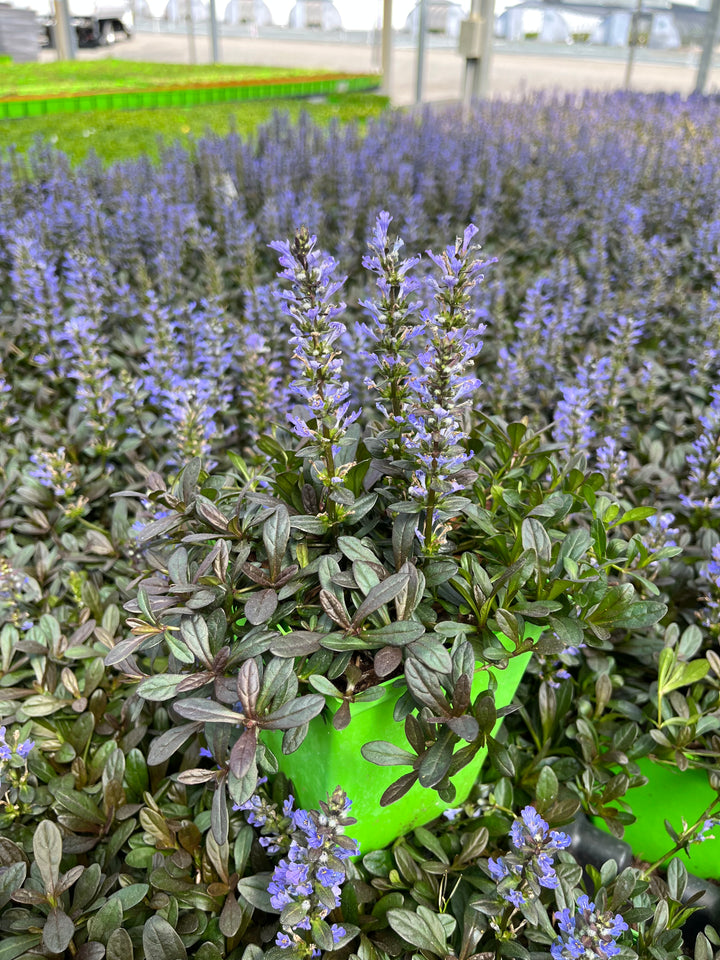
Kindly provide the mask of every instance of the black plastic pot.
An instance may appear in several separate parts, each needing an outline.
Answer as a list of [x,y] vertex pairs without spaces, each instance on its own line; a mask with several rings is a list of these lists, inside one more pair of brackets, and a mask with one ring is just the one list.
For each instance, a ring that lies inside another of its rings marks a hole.
[[[613,836],[597,827],[582,814],[578,814],[570,824],[562,828],[572,839],[570,850],[579,864],[584,867],[589,865],[599,870],[607,860],[615,860],[619,873],[633,863],[633,851],[628,843]],[[683,935],[687,948],[692,948],[698,935],[708,924],[720,930],[720,886],[709,881],[689,873],[686,887],[681,900],[685,904],[696,894],[701,892],[703,896],[693,905],[700,908],[688,919],[683,928]]]

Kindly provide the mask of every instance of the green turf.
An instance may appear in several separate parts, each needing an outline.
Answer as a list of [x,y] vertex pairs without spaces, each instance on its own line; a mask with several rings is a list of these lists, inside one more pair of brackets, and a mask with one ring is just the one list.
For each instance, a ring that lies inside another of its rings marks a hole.
[[21,96],[36,96],[85,92],[96,93],[108,91],[135,90],[177,85],[188,86],[207,83],[229,83],[248,80],[266,80],[280,77],[316,75],[324,71],[254,66],[161,64],[109,59],[93,61],[69,61],[40,64],[5,62],[3,57],[0,73],[0,97]]
[[333,119],[343,122],[355,120],[362,122],[381,113],[387,106],[387,99],[374,94],[346,94],[329,96],[321,101],[307,100],[280,100],[183,108],[100,112],[0,121],[0,153],[12,147],[23,154],[38,137],[47,140],[65,153],[75,165],[93,149],[105,165],[122,160],[133,159],[145,154],[155,161],[160,153],[159,138],[167,144],[177,140],[188,143],[210,131],[223,136],[234,129],[242,136],[248,135],[278,111],[288,114],[294,120],[305,110],[317,123],[327,123]]

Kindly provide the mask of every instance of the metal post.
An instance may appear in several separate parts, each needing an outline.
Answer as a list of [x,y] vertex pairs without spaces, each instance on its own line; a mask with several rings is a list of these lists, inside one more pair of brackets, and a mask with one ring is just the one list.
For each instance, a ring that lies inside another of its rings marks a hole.
[[392,21],[392,0],[383,0],[382,41],[381,57],[382,83],[381,91],[384,95],[389,97],[391,94],[392,82],[392,62],[393,44]]
[[494,0],[481,0],[481,17],[484,22],[484,28],[482,34],[482,50],[479,65],[477,98],[488,98],[490,90],[490,70],[493,47],[494,29]]
[[[472,39],[464,49],[466,60],[463,94],[463,101],[466,108],[474,101],[488,96],[490,88],[490,75],[494,30],[494,0],[472,0],[470,18],[466,25],[473,30],[467,35]],[[476,42],[479,29],[479,43]],[[461,48],[464,46],[461,38]]]
[[638,44],[639,36],[640,14],[642,10],[642,4],[643,0],[637,0],[637,5],[631,16],[631,22],[628,47],[628,56],[626,64],[624,79],[624,89],[630,88],[632,70],[635,53],[635,49]]
[[188,40],[189,56],[189,61],[192,66],[197,62],[195,41],[194,24],[192,12],[192,0],[185,0],[186,12],[186,27]]
[[55,22],[54,31],[54,38],[58,60],[70,60],[75,59],[75,47],[72,34],[73,29],[70,23],[67,0],[54,0]]
[[416,103],[422,103],[425,50],[426,18],[426,0],[419,0],[417,8],[418,12],[418,30],[417,53],[416,94]]
[[219,40],[217,16],[216,5],[216,0],[209,0],[210,37],[211,41],[211,53],[212,63],[218,63],[220,59],[219,48]]
[[713,51],[717,38],[720,21],[720,0],[714,0],[709,14],[709,19],[698,70],[694,93],[701,96],[704,92],[707,82],[712,60]]

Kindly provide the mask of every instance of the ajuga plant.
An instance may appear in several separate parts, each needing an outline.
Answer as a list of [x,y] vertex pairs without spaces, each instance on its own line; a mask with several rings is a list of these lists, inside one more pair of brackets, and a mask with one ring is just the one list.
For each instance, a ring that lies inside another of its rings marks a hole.
[[[663,603],[641,599],[634,584],[639,547],[636,538],[623,536],[626,525],[655,512],[644,507],[625,512],[603,491],[603,475],[587,471],[582,453],[568,462],[561,447],[523,422],[505,422],[479,407],[474,367],[483,329],[471,306],[471,291],[483,278],[472,226],[441,253],[428,252],[430,270],[418,274],[419,258],[402,259],[402,242],[389,233],[391,217],[380,213],[365,263],[377,279],[377,295],[365,303],[365,387],[357,396],[344,376],[342,278],[306,229],[274,246],[280,256],[283,308],[291,323],[294,373],[290,414],[256,442],[261,458],[232,457],[234,474],[211,473],[197,457],[169,482],[154,474],[147,497],[163,514],[138,535],[148,567],[128,605],[130,636],[115,644],[105,661],[139,681],[138,695],[173,721],[150,745],[150,763],[166,763],[189,741],[204,735],[212,765],[182,772],[184,782],[205,782],[214,788],[213,831],[218,844],[227,841],[227,803],[246,804],[262,771],[275,772],[279,757],[267,746],[267,732],[282,731],[282,754],[294,752],[329,701],[342,704],[333,717],[336,728],[351,724],[351,703],[377,698],[380,684],[390,682],[396,695],[395,722],[406,725],[409,747],[405,757],[374,743],[368,755],[377,763],[404,763],[411,768],[382,797],[389,804],[418,782],[451,803],[455,794],[452,778],[485,747],[500,766],[511,764],[504,747],[491,736],[498,717],[493,698],[497,672],[532,648],[547,658],[583,643],[602,649],[613,631],[651,625],[666,612]],[[471,697],[474,675],[495,668],[484,693]],[[360,407],[374,403],[378,413],[363,430],[357,422]],[[528,635],[529,624],[543,630],[536,644]]]

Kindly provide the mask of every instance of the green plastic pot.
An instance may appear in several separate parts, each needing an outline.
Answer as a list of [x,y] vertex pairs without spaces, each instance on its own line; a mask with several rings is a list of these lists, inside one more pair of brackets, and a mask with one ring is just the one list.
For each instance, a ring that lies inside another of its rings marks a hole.
[[[644,757],[638,763],[642,774],[648,778],[648,784],[631,789],[624,798],[637,819],[635,823],[625,827],[624,840],[631,846],[634,856],[649,863],[657,862],[674,844],[663,825],[666,818],[677,832],[682,828],[682,819],[691,824],[703,814],[715,795],[704,771],[690,769],[683,771],[658,764]],[[690,873],[706,879],[720,880],[720,826],[711,831],[716,838],[691,845],[689,855],[682,852],[677,855],[686,865]],[[598,819],[597,824],[604,828],[604,822]]]
[[[351,722],[344,730],[337,731],[330,722],[340,703],[330,701],[322,715],[312,720],[305,740],[297,751],[288,755],[281,754],[282,733],[276,731],[263,733],[263,738],[278,758],[280,770],[292,781],[297,805],[303,808],[315,808],[339,784],[353,802],[351,813],[358,821],[347,833],[359,842],[362,854],[385,847],[401,836],[437,817],[445,810],[462,803],[466,799],[477,779],[488,749],[482,748],[473,760],[452,779],[457,792],[452,804],[444,803],[435,791],[416,784],[401,799],[387,807],[381,807],[379,801],[386,788],[411,768],[378,766],[362,758],[361,748],[366,742],[384,740],[407,750],[411,749],[404,734],[404,724],[393,719],[394,705],[407,688],[393,680],[383,685],[383,697],[373,701],[350,704]],[[488,687],[488,672],[492,672],[499,684],[494,698],[498,708],[510,705],[531,656],[529,652],[511,659],[506,669],[477,670],[472,687],[473,700]],[[540,628],[528,627],[525,634],[535,640],[542,632]],[[510,641],[502,634],[495,635],[510,650]],[[493,729],[494,736],[503,722],[500,718]]]

